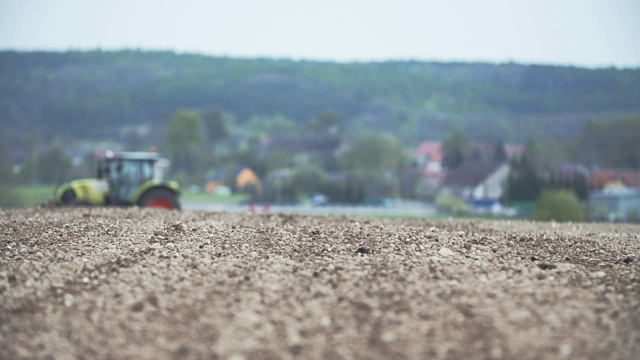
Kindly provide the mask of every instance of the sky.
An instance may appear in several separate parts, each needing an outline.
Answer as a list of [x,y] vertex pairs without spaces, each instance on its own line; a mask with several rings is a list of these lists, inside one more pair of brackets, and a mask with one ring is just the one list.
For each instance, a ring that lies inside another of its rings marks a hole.
[[508,62],[569,65],[585,67],[640,67],[640,0],[287,0],[128,0],[0,0],[0,50],[109,50],[126,49],[161,50],[236,57],[264,57],[337,61],[341,62],[399,60]]

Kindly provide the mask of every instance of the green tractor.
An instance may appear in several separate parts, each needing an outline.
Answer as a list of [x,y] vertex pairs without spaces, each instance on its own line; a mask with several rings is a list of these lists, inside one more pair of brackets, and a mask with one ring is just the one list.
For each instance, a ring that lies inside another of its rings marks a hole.
[[146,207],[170,209],[180,209],[179,194],[179,185],[174,181],[163,181],[162,176],[168,161],[162,158],[155,152],[116,152],[108,150],[97,154],[98,164],[97,178],[81,179],[64,184],[57,189],[54,196],[54,201],[59,204],[68,205],[86,205],[101,206],[105,205],[126,206],[136,205],[142,207]]

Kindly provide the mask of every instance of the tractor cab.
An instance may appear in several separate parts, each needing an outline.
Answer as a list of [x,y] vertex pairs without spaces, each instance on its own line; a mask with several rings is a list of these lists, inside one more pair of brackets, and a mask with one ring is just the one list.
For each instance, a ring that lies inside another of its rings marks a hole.
[[180,204],[178,200],[179,190],[178,184],[174,181],[163,181],[164,169],[168,166],[168,161],[162,158],[155,152],[116,152],[107,150],[96,154],[97,160],[97,179],[82,179],[73,181],[60,187],[56,192],[56,201],[63,204],[108,205],[135,205],[143,207],[156,207],[170,209],[180,209]]
[[[160,159],[157,153],[129,152],[128,153],[108,154],[98,160],[98,171],[97,178],[106,180],[109,186],[108,203],[115,205],[130,205],[138,188],[147,181],[154,180],[161,181],[161,170],[156,170]],[[158,171],[159,176],[155,176]]]

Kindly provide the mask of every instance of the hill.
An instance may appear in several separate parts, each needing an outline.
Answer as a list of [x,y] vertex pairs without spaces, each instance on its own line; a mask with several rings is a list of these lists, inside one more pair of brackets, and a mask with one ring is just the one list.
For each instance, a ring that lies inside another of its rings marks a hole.
[[0,125],[7,134],[21,134],[37,130],[41,136],[68,135],[73,137],[106,138],[117,136],[124,127],[141,126],[159,129],[177,109],[188,108],[199,110],[217,108],[233,115],[241,127],[253,116],[282,115],[296,122],[304,122],[327,111],[339,112],[352,132],[368,129],[390,131],[409,144],[425,138],[440,138],[454,128],[463,128],[474,138],[501,138],[513,141],[522,141],[530,137],[553,137],[561,140],[575,136],[589,119],[613,118],[625,114],[640,114],[640,69],[589,69],[570,67],[510,64],[448,63],[405,61],[370,63],[338,63],[268,59],[243,59],[163,52],[123,51],[111,52],[22,52],[2,51],[0,55]]

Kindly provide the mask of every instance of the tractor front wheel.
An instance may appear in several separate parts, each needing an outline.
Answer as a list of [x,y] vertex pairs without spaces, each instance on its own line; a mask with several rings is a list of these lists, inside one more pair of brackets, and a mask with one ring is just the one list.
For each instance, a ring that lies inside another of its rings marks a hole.
[[69,189],[64,192],[61,198],[61,200],[62,204],[67,205],[75,205],[78,203],[76,194],[74,190],[73,189]]
[[172,209],[180,210],[181,207],[176,194],[168,189],[160,188],[154,188],[149,190],[148,190],[142,195],[137,204],[138,206],[145,207],[155,208]]

